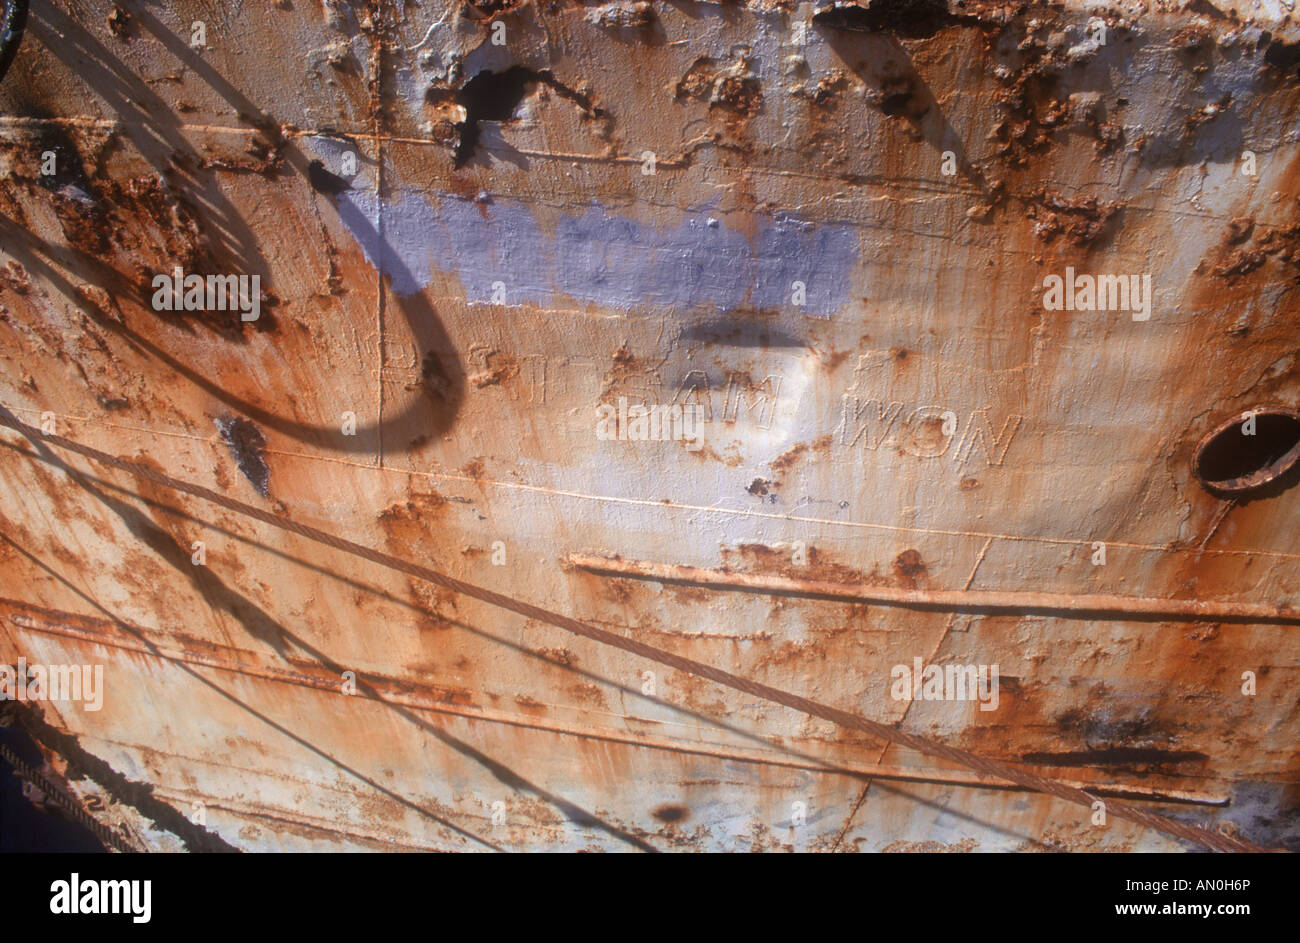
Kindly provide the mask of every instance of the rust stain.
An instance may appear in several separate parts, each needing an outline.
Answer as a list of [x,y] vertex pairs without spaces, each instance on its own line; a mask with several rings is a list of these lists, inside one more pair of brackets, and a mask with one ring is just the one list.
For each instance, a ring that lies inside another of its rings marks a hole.
[[[51,412],[59,432],[237,495],[251,487],[279,511],[483,584],[893,723],[903,717],[960,746],[1068,772],[1088,787],[1212,792],[1219,826],[1295,843],[1294,632],[1285,626],[894,612],[886,606],[731,594],[558,569],[556,559],[579,549],[754,574],[924,590],[965,586],[1268,604],[1295,598],[1295,493],[1286,480],[1228,503],[1196,480],[1197,446],[1247,409],[1295,408],[1300,159],[1283,135],[1300,102],[1294,27],[1249,10],[1147,11],[1128,17],[1067,6],[914,1],[818,4],[810,20],[788,1],[690,9],[638,2],[575,6],[487,1],[426,6],[272,4],[265,28],[195,51],[148,9],[98,3],[93,14],[50,8],[47,28],[90,54],[75,68],[38,42],[6,78],[0,195],[0,400],[29,422]],[[73,477],[29,443],[5,438],[2,576],[33,604],[80,617],[119,613],[265,715],[293,721],[328,760],[218,704],[200,746],[122,714],[47,716],[159,781],[159,801],[184,806],[196,763],[213,770],[229,844],[376,846],[413,812],[390,795],[424,795],[444,819],[483,828],[502,801],[510,848],[622,848],[595,820],[666,848],[941,850],[1169,850],[1158,836],[1125,827],[1097,834],[1043,800],[889,758],[915,789],[856,803],[878,746],[855,734],[793,720],[698,679],[659,673],[651,702],[641,665],[391,575],[340,569],[305,546],[149,490]],[[640,403],[698,400],[710,409],[703,448],[601,449],[591,436],[591,408],[623,396]],[[824,268],[829,252],[777,252],[804,264],[810,293],[839,280],[845,301],[827,318],[757,296],[773,220],[812,239],[841,226],[856,252],[841,273]],[[1079,272],[1155,271],[1160,297],[1149,323],[1108,312],[1044,312],[1037,286],[1069,265]],[[99,640],[7,624],[3,658],[46,644],[49,656],[98,657],[141,686],[130,707],[195,698],[200,686],[140,651],[103,653]],[[150,279],[179,265],[189,273],[260,272],[266,285],[263,319],[247,325],[223,312],[155,312]],[[939,664],[1002,663],[999,709],[890,700],[889,669],[921,655]],[[628,261],[650,238],[702,232],[726,238],[737,304],[658,303],[710,257],[687,239],[646,275]],[[393,698],[449,709],[423,725],[370,698],[338,710],[344,666]],[[470,264],[403,252],[427,209]],[[599,273],[570,295],[528,268],[540,255]],[[335,763],[369,781],[301,796],[276,767],[333,779]],[[475,101],[484,62],[521,69],[519,94]],[[841,429],[848,389],[871,406],[867,432],[850,448]],[[461,847],[462,839],[421,818],[401,839],[411,847]],[[790,826],[789,801],[808,791],[824,814],[805,834]],[[750,736],[794,766],[739,766]],[[514,774],[544,783],[556,802],[500,789]],[[755,808],[753,827],[738,838],[722,795]],[[1001,464],[984,459],[1011,416],[1020,424]],[[575,247],[555,240],[595,219],[611,228]],[[507,60],[485,60],[497,24],[513,35]],[[1086,41],[1092,14],[1110,29],[1104,50]],[[210,15],[188,1],[168,8],[178,23]],[[507,303],[487,302],[480,277],[507,285]],[[951,408],[960,430],[950,444],[937,414]],[[953,835],[945,813],[987,825]],[[189,562],[197,539],[207,540],[206,570]],[[1238,692],[1248,668],[1260,684],[1249,702]],[[1244,148],[1256,150],[1256,176],[1239,172]],[[1108,563],[1091,564],[1092,542],[1107,542]],[[343,412],[355,415],[360,435],[338,432]]]

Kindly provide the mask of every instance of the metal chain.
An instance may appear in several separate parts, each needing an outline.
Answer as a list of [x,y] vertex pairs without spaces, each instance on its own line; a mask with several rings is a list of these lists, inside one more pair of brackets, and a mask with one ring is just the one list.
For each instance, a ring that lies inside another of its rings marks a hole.
[[5,744],[0,744],[0,757],[10,764],[21,777],[39,789],[48,798],[75,818],[78,822],[91,831],[106,845],[120,852],[131,853],[138,851],[111,829],[91,816],[76,800],[40,772],[27,764]]

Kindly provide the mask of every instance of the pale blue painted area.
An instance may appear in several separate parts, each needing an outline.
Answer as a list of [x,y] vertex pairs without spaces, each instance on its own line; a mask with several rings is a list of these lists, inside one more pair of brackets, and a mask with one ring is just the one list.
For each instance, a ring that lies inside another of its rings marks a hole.
[[457,274],[471,303],[490,303],[495,281],[506,284],[506,304],[555,304],[557,294],[623,311],[640,306],[668,306],[683,311],[706,309],[726,312],[740,307],[775,308],[790,306],[794,281],[806,284],[805,314],[827,318],[848,300],[850,283],[861,253],[857,230],[846,224],[814,224],[783,215],[761,219],[755,239],[710,219],[708,212],[686,213],[674,228],[662,228],[592,206],[580,215],[561,215],[553,235],[544,231],[529,206],[498,199],[483,205],[449,196],[432,205],[422,194],[405,193],[383,205],[381,241],[373,191],[355,188],[338,196],[340,217],[358,241],[370,263],[390,276],[393,290],[404,296],[418,292],[430,283],[435,271]]

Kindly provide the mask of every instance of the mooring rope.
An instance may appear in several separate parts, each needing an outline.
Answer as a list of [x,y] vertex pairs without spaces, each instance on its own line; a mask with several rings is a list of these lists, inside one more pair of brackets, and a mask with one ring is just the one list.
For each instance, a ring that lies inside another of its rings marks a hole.
[[1273,850],[1240,839],[1177,821],[1149,811],[1112,800],[1104,801],[1085,791],[1011,765],[938,742],[758,682],[607,631],[348,540],[242,502],[199,485],[190,483],[23,423],[6,410],[0,409],[0,424],[13,429],[34,441],[49,444],[180,492],[186,493],[294,534],[506,610],[742,692],[876,737],[1091,809],[1100,801],[1106,813],[1213,850],[1225,852],[1261,852]]

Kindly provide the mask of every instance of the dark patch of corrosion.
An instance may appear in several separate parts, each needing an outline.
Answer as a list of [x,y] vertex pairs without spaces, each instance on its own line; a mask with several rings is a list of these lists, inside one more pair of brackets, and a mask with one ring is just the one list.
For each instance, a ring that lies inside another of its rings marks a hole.
[[1114,747],[1110,748],[1060,753],[1028,753],[1021,756],[1022,762],[1033,765],[1063,767],[1101,766],[1164,765],[1194,762],[1206,762],[1209,758],[1206,754],[1194,751],[1183,751],[1154,748]]
[[266,439],[256,424],[244,418],[222,417],[214,421],[223,439],[230,449],[240,471],[263,497],[267,497],[269,492],[269,468],[264,456]]
[[592,116],[602,117],[606,114],[594,105],[588,96],[558,81],[550,70],[535,70],[519,66],[514,66],[499,72],[487,70],[477,73],[457,92],[456,99],[466,110],[465,120],[458,125],[459,139],[455,150],[454,163],[455,168],[463,167],[472,157],[481,133],[480,121],[510,121],[527,93],[538,84],[546,85],[562,98],[571,102]]
[[312,160],[308,166],[308,179],[313,190],[330,195],[337,195],[350,189],[350,184],[346,179],[329,171],[320,160]]

